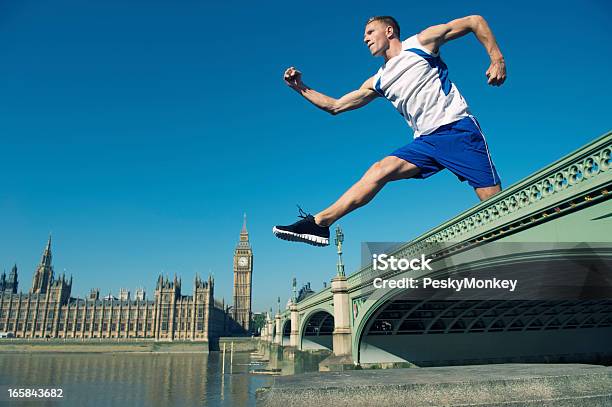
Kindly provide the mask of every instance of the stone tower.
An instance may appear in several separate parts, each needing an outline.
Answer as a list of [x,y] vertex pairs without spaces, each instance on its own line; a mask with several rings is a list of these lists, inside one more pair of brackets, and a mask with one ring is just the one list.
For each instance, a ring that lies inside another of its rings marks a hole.
[[17,293],[18,282],[17,277],[17,265],[15,264],[12,269],[7,279],[6,273],[4,271],[0,277],[0,292],[6,291],[15,294]]
[[175,317],[176,308],[175,304],[181,299],[181,280],[175,275],[172,282],[166,276],[165,280],[162,275],[159,276],[155,292],[155,312],[156,318],[155,322],[156,340],[165,340],[172,341],[174,338],[176,315]]
[[33,279],[31,292],[36,293],[45,294],[49,286],[53,279],[52,257],[51,250],[51,236],[49,236],[49,240],[42,256],[41,261],[34,275]]
[[250,332],[251,324],[251,307],[252,285],[253,257],[252,249],[249,242],[249,236],[246,224],[246,215],[245,213],[242,229],[240,233],[239,241],[234,253],[234,260],[233,264],[234,274],[233,299],[233,310],[232,314],[233,318],[246,332]]
[[192,336],[193,340],[210,340],[213,333],[210,329],[211,314],[214,303],[214,280],[210,274],[207,281],[202,281],[196,273],[194,284],[194,294],[193,298],[194,316],[196,317],[192,326]]
[[6,282],[6,284],[5,289],[10,292],[15,293],[13,294],[17,293],[18,285],[17,265],[15,264],[12,269]]

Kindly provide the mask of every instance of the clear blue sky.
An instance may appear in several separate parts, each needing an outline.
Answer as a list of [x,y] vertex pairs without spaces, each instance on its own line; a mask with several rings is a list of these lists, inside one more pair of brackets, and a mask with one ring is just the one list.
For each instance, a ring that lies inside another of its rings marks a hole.
[[[53,235],[55,271],[74,274],[73,295],[84,296],[92,286],[105,292],[144,285],[150,297],[159,272],[182,275],[185,294],[191,293],[194,274],[214,272],[218,296],[231,301],[233,252],[246,211],[255,258],[253,285],[255,312],[275,304],[277,294],[287,301],[292,276],[318,289],[335,274],[335,251],[275,240],[270,227],[295,221],[298,203],[313,213],[330,204],[375,161],[412,139],[412,132],[388,102],[379,99],[363,109],[334,117],[315,109],[284,85],[280,77],[287,66],[297,65],[309,85],[336,97],[351,90],[374,73],[383,60],[372,58],[362,42],[364,20],[375,14],[392,14],[399,20],[404,38],[431,25],[469,14],[481,14],[489,21],[508,63],[508,81],[501,89],[486,86],[487,55],[472,35],[446,45],[442,51],[452,80],[457,84],[483,127],[504,184],[509,185],[610,130],[611,8],[609,1],[439,2],[287,2],[119,1],[11,1],[0,2],[0,267],[8,271],[15,261],[20,268],[20,287],[26,292],[50,231]],[[361,241],[406,241],[477,203],[473,190],[447,172],[424,181],[403,181],[388,186],[371,204],[340,221],[344,230],[347,271],[358,268]]]

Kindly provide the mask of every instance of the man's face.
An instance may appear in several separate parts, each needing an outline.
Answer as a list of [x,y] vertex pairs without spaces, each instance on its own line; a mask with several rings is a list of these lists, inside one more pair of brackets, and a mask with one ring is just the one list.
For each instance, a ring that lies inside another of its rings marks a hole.
[[379,56],[383,54],[389,47],[389,40],[387,37],[387,26],[381,21],[373,21],[366,25],[364,33],[364,42],[371,52],[372,56]]

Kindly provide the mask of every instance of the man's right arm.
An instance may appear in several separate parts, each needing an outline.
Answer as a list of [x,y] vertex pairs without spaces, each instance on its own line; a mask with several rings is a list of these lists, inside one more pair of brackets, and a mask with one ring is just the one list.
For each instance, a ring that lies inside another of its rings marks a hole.
[[284,78],[286,84],[296,91],[315,106],[333,115],[359,108],[367,104],[380,95],[375,91],[372,78],[365,81],[360,88],[345,95],[338,99],[333,98],[316,91],[303,83],[301,79],[301,72],[297,71],[294,67],[290,67],[285,71]]

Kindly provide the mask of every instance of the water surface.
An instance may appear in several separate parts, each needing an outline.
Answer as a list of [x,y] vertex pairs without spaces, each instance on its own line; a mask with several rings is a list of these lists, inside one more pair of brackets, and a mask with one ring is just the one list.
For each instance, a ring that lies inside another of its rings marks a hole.
[[[257,388],[270,385],[272,380],[270,376],[261,376],[249,374],[250,357],[248,353],[238,353],[234,355],[233,366],[229,364],[229,355],[226,356],[225,375],[221,374],[222,367],[221,354],[215,352],[208,354],[159,354],[137,353],[93,354],[0,354],[0,404],[22,406],[134,406],[209,406],[213,407],[228,406],[255,406],[255,392]],[[60,400],[40,399],[21,400],[9,399],[7,388],[62,388],[64,397]]]

